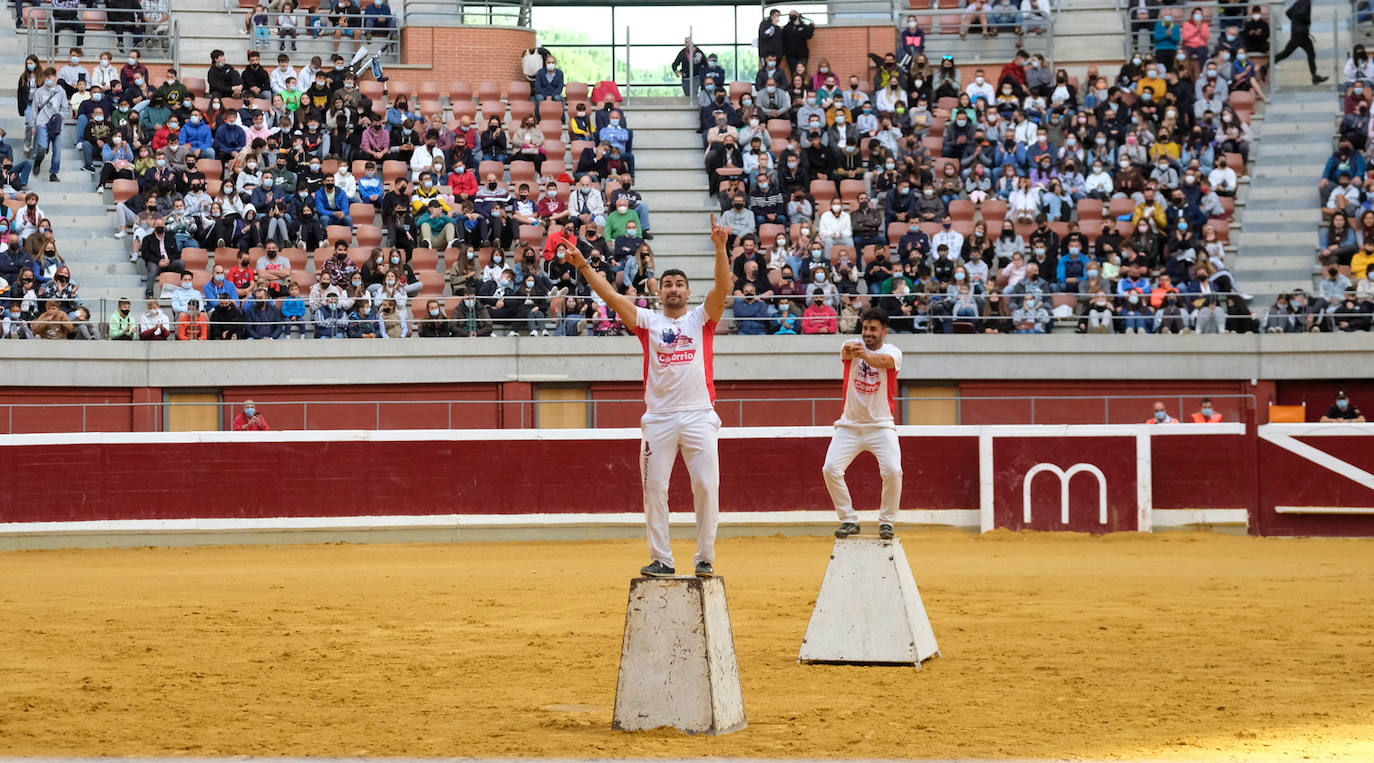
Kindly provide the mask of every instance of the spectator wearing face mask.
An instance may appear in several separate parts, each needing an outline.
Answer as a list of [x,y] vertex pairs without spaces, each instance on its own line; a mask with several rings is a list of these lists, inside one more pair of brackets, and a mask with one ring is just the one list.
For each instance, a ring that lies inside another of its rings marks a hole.
[[245,399],[243,410],[235,416],[232,426],[233,431],[267,431],[271,429],[265,417],[256,407],[254,401]]
[[1153,412],[1151,417],[1144,422],[1147,424],[1165,424],[1178,423],[1177,420],[1168,414],[1165,404],[1161,401],[1156,401],[1153,405]]

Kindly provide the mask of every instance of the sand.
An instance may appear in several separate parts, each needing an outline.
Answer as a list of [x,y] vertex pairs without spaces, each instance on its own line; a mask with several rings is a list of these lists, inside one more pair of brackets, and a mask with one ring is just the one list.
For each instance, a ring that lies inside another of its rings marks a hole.
[[1049,757],[1209,759],[1374,759],[1374,545],[1372,541],[1264,539],[1205,534],[1091,537],[998,532],[985,536],[953,532],[912,533],[904,540],[944,655],[923,669],[804,666],[794,661],[830,549],[827,538],[733,538],[720,542],[718,570],[726,576],[750,728],[721,738],[693,738],[668,729],[629,735],[609,729],[629,576],[647,556],[640,541],[431,545],[347,545],[11,552],[0,556],[0,755],[585,756]]

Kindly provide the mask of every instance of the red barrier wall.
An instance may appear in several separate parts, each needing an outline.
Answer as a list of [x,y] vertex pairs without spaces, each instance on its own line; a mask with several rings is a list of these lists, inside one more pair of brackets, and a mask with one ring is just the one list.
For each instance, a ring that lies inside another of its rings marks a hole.
[[[493,429],[478,433],[324,432],[65,435],[0,436],[0,523],[143,519],[185,519],[472,514],[634,514],[640,510],[637,431],[580,430],[561,435]],[[1099,532],[1138,530],[1142,511],[1154,522],[1153,509],[1247,510],[1252,532],[1267,535],[1374,535],[1374,425],[1271,425],[1258,428],[1185,425],[1155,428],[1139,425],[1127,427],[903,427],[904,509],[990,509],[993,525],[1005,528]],[[819,472],[830,437],[826,427],[732,430],[720,441],[722,510],[729,512],[828,511],[832,508]],[[861,455],[848,474],[857,506],[873,508],[878,502],[879,480],[872,456]],[[691,510],[688,476],[678,465],[670,494],[673,507]],[[1061,487],[1067,481],[1069,522],[1062,521]],[[1099,518],[1099,485],[1106,489],[1106,519]],[[990,447],[991,469],[984,474],[983,441]],[[1028,483],[1031,520],[1025,520],[1024,486]]]

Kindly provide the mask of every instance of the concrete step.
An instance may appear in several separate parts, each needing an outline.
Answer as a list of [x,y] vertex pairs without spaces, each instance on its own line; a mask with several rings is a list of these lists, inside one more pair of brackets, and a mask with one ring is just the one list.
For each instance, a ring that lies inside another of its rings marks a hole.
[[634,135],[634,146],[636,157],[642,151],[648,149],[674,149],[695,152],[698,157],[704,156],[704,149],[702,145],[700,136],[694,131],[685,130],[680,128],[669,129],[657,128],[636,128]]

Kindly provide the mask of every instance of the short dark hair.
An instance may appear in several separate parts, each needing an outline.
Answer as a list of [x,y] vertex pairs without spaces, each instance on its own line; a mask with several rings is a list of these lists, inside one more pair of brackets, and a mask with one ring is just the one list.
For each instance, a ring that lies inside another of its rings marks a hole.
[[668,269],[662,272],[660,276],[660,282],[671,276],[681,276],[690,286],[690,281],[684,271],[675,268],[673,269]]
[[870,321],[876,321],[885,327],[889,326],[889,318],[886,312],[879,308],[870,308],[861,315],[861,324]]

